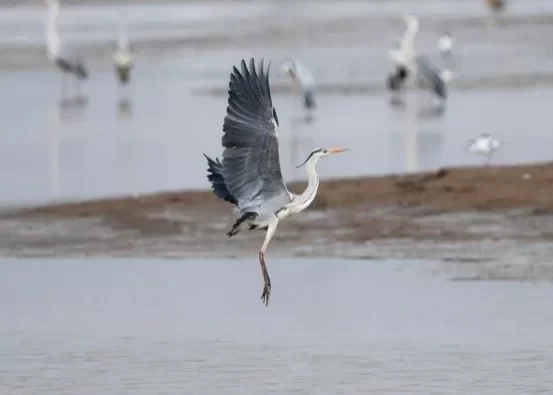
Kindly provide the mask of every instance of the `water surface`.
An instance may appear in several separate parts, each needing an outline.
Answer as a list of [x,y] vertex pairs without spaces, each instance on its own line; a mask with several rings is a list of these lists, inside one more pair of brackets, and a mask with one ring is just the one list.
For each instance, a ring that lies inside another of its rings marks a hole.
[[273,296],[268,309],[260,303],[261,279],[257,262],[253,259],[232,261],[218,260],[3,260],[0,266],[0,389],[9,394],[94,394],[99,392],[147,394],[198,393],[365,393],[460,394],[464,393],[495,394],[546,393],[553,385],[550,373],[553,368],[553,314],[548,304],[553,296],[552,285],[509,282],[454,282],[424,274],[425,262],[274,259],[268,262],[274,285]]

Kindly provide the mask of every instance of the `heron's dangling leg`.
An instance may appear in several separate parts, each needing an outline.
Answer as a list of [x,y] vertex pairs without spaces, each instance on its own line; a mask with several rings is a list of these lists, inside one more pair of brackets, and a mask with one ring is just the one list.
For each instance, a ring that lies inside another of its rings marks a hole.
[[267,268],[265,262],[264,257],[266,249],[268,245],[276,230],[278,223],[278,219],[275,217],[274,219],[268,226],[264,243],[263,244],[259,253],[259,260],[261,267],[264,282],[264,286],[261,298],[262,301],[267,307],[269,299],[271,290],[271,283]]

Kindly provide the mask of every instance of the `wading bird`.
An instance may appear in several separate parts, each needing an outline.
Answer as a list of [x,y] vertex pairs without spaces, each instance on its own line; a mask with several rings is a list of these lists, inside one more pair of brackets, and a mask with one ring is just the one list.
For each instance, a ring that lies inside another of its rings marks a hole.
[[88,78],[88,70],[82,58],[67,48],[62,42],[59,36],[57,22],[60,11],[59,0],[44,0],[50,9],[47,18],[45,27],[46,32],[47,54],[49,60],[58,67],[62,73],[61,84],[62,98],[67,98],[67,93],[66,78],[68,74],[72,75],[76,78],[77,96],[80,96],[80,81],[84,80]]
[[291,80],[301,92],[304,107],[309,110],[317,108],[316,107],[315,95],[316,85],[314,77],[311,71],[299,60],[294,58],[286,59],[281,65],[280,68],[281,73],[291,78]]
[[119,80],[120,84],[124,85],[129,82],[131,70],[133,66],[133,48],[129,38],[125,23],[122,16],[120,16],[119,28],[119,32],[116,49],[113,56],[116,73]]
[[415,14],[409,14],[403,17],[407,25],[406,31],[401,39],[396,41],[389,53],[389,58],[393,65],[394,71],[388,75],[387,82],[387,88],[391,91],[396,93],[404,91],[407,80],[411,75],[413,71],[413,60],[415,56],[414,40],[420,29],[420,22],[418,16]]
[[489,166],[491,159],[492,154],[501,147],[501,143],[498,139],[494,139],[488,134],[482,134],[479,138],[475,139],[469,140],[468,147],[468,151],[476,155],[486,156],[486,166]]
[[315,149],[299,167],[306,165],[308,177],[307,189],[300,195],[290,193],[283,180],[279,158],[278,117],[272,102],[269,84],[269,68],[265,70],[261,59],[257,68],[252,57],[248,67],[243,59],[241,63],[241,71],[234,67],[230,76],[227,114],[224,120],[222,143],[224,149],[222,161],[205,156],[208,164],[208,179],[216,196],[234,205],[240,216],[227,234],[230,238],[242,230],[266,229],[265,239],[259,252],[259,258],[264,284],[261,300],[268,306],[271,289],[271,283],[264,259],[267,247],[277,228],[279,221],[308,207],[315,197],[319,186],[319,179],[315,167],[320,158],[343,152],[344,148]]

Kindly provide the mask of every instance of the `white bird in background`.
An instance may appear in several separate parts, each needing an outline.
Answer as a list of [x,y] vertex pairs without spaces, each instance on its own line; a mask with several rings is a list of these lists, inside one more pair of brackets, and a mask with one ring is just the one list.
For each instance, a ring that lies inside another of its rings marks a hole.
[[455,67],[455,60],[453,52],[454,41],[453,37],[450,32],[446,31],[439,37],[437,45],[443,61],[444,62],[444,66],[440,72],[442,80],[446,83],[450,82],[453,78],[453,71]]
[[390,73],[387,79],[387,86],[390,91],[395,92],[402,92],[408,79],[412,74],[414,66],[413,62],[415,57],[414,40],[420,29],[420,22],[418,16],[415,14],[409,14],[403,17],[407,25],[406,31],[401,39],[396,41],[389,53],[389,58],[393,65],[394,71]]
[[245,60],[241,61],[241,69],[234,67],[230,76],[227,114],[224,120],[222,143],[224,149],[221,162],[218,158],[214,160],[205,155],[208,165],[208,179],[216,196],[236,206],[240,216],[227,235],[230,237],[243,230],[266,229],[266,236],[259,253],[259,260],[264,281],[264,286],[261,299],[267,305],[270,297],[271,283],[264,257],[267,247],[275,232],[280,221],[307,208],[314,201],[319,185],[319,178],[316,172],[316,165],[321,158],[344,152],[344,148],[315,149],[299,167],[306,165],[308,177],[307,188],[300,196],[289,192],[283,179],[279,157],[278,118],[272,103],[269,81],[269,71],[264,69],[262,60],[256,68],[253,57],[247,66]]
[[119,24],[119,32],[116,49],[113,56],[116,71],[120,84],[126,85],[130,80],[130,75],[133,64],[133,48],[128,35],[126,24],[122,15],[121,14]]
[[476,155],[486,156],[486,166],[488,166],[490,162],[492,154],[501,147],[501,141],[494,139],[488,134],[482,134],[479,138],[475,139],[469,140],[468,147],[468,151]]
[[315,94],[316,88],[315,78],[310,70],[299,60],[294,58],[286,59],[281,65],[280,68],[281,73],[291,78],[291,80],[300,91],[303,98],[303,104],[306,109],[311,110],[316,108]]
[[74,76],[76,80],[77,96],[80,96],[80,81],[88,79],[88,70],[82,58],[67,48],[62,42],[59,36],[57,22],[60,11],[60,6],[58,0],[45,0],[49,10],[45,26],[47,53],[48,59],[57,66],[62,73],[61,86],[62,94],[62,98],[67,98],[67,93],[66,78],[68,74]]
[[450,32],[446,31],[439,37],[438,42],[438,47],[439,51],[443,54],[451,54],[453,47],[454,41],[452,36]]

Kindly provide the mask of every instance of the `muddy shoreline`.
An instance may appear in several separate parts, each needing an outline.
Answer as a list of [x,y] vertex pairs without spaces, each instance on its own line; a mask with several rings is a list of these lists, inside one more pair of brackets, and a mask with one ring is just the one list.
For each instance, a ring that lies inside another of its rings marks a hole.
[[[553,280],[553,167],[553,162],[536,165],[505,166],[485,168],[453,168],[418,174],[323,181],[314,204],[305,212],[284,221],[270,246],[270,256],[337,256],[356,259],[408,258],[437,260],[440,271],[451,269],[454,278]],[[230,240],[224,235],[235,219],[231,207],[215,198],[209,190],[170,192],[140,196],[30,207],[5,212],[0,219],[0,253],[6,256],[28,257],[57,256],[116,256],[133,257],[158,256],[170,258],[197,257],[254,257],[264,234],[258,231],[242,233]],[[290,190],[301,191],[304,183],[290,184]]]
[[[426,207],[437,213],[470,212],[491,212],[504,210],[525,208],[537,213],[553,213],[553,162],[541,164],[446,168],[435,171],[401,175],[371,176],[330,180],[322,180],[316,199],[307,210],[344,209],[361,206],[372,208],[394,207],[407,208],[421,208]],[[230,206],[216,198],[208,189],[152,193],[134,197],[118,197],[78,202],[59,203],[16,209],[3,214],[1,218],[74,217],[85,217],[97,215],[118,215],[124,213],[137,213],[172,208],[180,210],[184,213],[190,210],[226,211]],[[287,185],[291,191],[299,193],[305,186],[305,182],[294,182]]]

